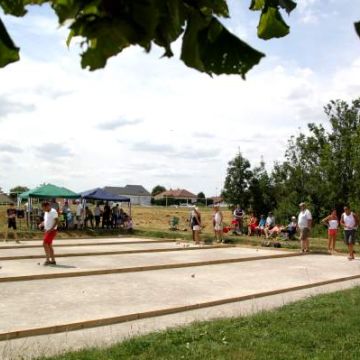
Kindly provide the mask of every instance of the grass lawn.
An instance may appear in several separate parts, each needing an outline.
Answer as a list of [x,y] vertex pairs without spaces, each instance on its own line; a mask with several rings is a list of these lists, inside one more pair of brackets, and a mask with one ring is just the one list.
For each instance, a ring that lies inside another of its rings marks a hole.
[[199,323],[189,326],[151,334],[131,339],[108,348],[102,349],[90,349],[49,358],[53,360],[80,360],[159,359],[254,359],[274,359],[278,360],[299,359],[342,359],[360,359],[360,286],[353,289],[335,293],[322,295],[288,305],[276,310],[238,318]]

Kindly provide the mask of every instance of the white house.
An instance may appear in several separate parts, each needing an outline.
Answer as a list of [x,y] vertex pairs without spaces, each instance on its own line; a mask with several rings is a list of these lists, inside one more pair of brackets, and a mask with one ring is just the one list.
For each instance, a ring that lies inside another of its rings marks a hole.
[[116,187],[108,186],[104,187],[104,190],[113,194],[118,195],[129,197],[131,200],[131,204],[134,205],[138,205],[147,206],[151,205],[151,195],[143,186],[139,185],[127,185],[124,187]]

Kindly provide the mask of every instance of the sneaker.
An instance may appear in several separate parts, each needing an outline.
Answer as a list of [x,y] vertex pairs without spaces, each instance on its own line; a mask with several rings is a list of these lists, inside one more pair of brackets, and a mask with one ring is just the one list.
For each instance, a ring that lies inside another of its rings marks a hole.
[[51,262],[47,260],[43,263],[44,266],[48,266],[52,263]]
[[56,265],[56,261],[55,260],[53,261],[48,262],[51,264],[49,265]]

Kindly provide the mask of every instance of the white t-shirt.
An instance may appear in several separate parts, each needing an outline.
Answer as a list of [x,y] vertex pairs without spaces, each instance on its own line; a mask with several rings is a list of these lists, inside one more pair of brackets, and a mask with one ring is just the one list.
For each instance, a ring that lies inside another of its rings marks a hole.
[[308,222],[310,220],[312,220],[312,216],[309,210],[308,209],[304,209],[306,210],[300,212],[298,216],[298,225],[300,229],[307,228],[309,227]]
[[216,225],[220,225],[222,222],[222,217],[220,212],[216,212],[214,216],[215,223]]
[[[56,210],[52,208],[49,212],[45,212],[44,217],[44,229],[47,231],[53,228],[55,221],[56,218],[58,218],[58,214]],[[57,225],[54,229],[55,230],[57,229]]]
[[344,212],[342,216],[344,224],[345,224],[345,230],[350,230],[354,229],[356,225],[356,221],[355,217],[352,212],[348,215]]
[[77,207],[76,212],[76,216],[80,216],[82,212],[83,209],[81,204],[78,204]]
[[275,220],[274,216],[268,216],[266,219],[266,226],[275,226]]

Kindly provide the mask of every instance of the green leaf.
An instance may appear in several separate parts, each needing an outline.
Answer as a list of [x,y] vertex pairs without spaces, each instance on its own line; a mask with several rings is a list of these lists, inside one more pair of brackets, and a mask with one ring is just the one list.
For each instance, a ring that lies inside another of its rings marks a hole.
[[267,40],[273,38],[278,38],[286,36],[289,32],[289,26],[285,22],[282,17],[278,9],[274,7],[268,7],[263,9],[258,27],[258,37],[262,39]]
[[74,38],[74,31],[72,30],[71,29],[66,40],[66,44],[69,49],[73,36]]
[[202,72],[206,71],[203,63],[200,56],[199,45],[199,40],[198,38],[200,30],[204,29],[207,25],[205,19],[197,13],[198,12],[193,11],[188,19],[186,29],[183,38],[181,56],[181,60],[188,66],[196,69]]
[[279,6],[286,10],[289,15],[294,9],[295,9],[297,5],[294,1],[290,0],[279,0]]
[[191,11],[200,12],[202,15],[210,17],[216,15],[222,17],[229,17],[229,11],[226,0],[182,0],[183,5]]
[[154,42],[158,45],[164,47],[165,51],[164,56],[170,57],[174,55],[171,49],[171,43],[177,39],[183,32],[183,28],[185,23],[185,16],[183,8],[183,4],[182,0],[167,0],[163,2],[163,7],[160,13],[159,21],[156,29]]
[[218,75],[223,74],[237,74],[245,78],[246,73],[255,65],[259,63],[261,59],[264,55],[251,47],[232,34],[214,17],[208,22],[194,13],[188,23],[184,36],[181,58],[187,66],[194,68],[200,71],[208,73],[210,75],[214,74]]
[[0,0],[0,6],[3,10],[5,14],[10,14],[16,16],[24,16],[26,13],[25,5],[23,0]]
[[67,20],[72,19],[74,19],[83,7],[84,7],[81,0],[58,0],[50,2],[52,3],[52,7],[59,19],[59,23],[62,24]]
[[10,63],[18,61],[20,57],[19,56],[19,48],[15,46],[6,29],[3,23],[0,18],[0,67],[4,67]]
[[88,48],[83,52],[82,56],[81,64],[83,68],[88,68],[91,70],[102,68],[106,65],[108,58],[109,58],[117,54],[127,47],[138,42],[138,35],[132,24],[126,21],[102,19],[93,19],[89,22],[87,17],[83,17],[71,26],[75,36],[84,36],[87,40]]
[[355,25],[354,23],[356,32],[360,38],[360,21],[358,22],[356,22]]
[[265,0],[253,0],[251,1],[250,10],[256,11],[261,10],[264,8],[265,4]]

